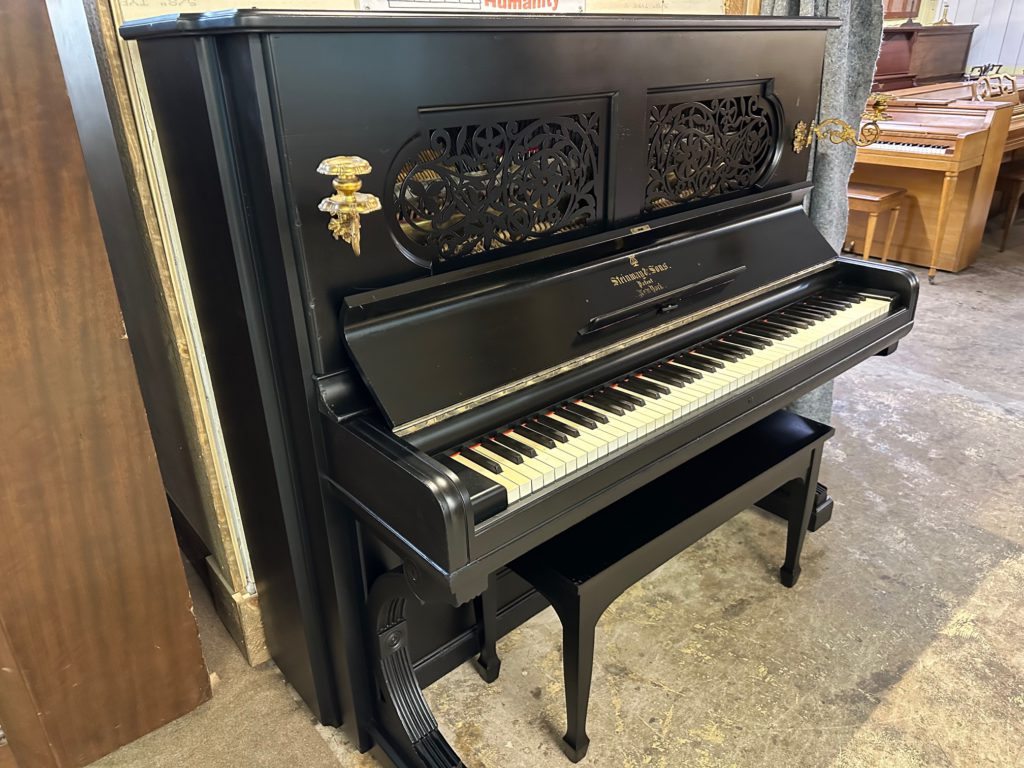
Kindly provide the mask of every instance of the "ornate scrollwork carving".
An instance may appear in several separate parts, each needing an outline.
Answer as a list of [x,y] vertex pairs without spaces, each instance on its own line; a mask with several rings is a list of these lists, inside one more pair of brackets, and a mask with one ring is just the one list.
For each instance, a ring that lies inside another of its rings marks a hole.
[[767,99],[757,93],[671,103],[653,104],[649,107],[648,138],[648,181],[646,193],[646,210],[655,210],[752,188],[772,165],[778,131],[775,111]]
[[857,147],[865,147],[877,141],[882,133],[878,121],[891,119],[886,109],[894,97],[889,94],[879,93],[872,95],[861,117],[863,121],[859,131],[842,119],[834,117],[827,118],[818,123],[813,122],[809,125],[803,121],[799,121],[794,129],[793,150],[798,154],[804,149],[810,147],[816,138],[823,141],[827,139],[833,144],[845,143]]
[[429,261],[446,261],[555,235],[596,222],[603,213],[598,187],[600,171],[601,121],[597,112],[528,120],[512,120],[431,129],[414,158],[401,165],[394,181],[394,204],[399,228],[414,252]]

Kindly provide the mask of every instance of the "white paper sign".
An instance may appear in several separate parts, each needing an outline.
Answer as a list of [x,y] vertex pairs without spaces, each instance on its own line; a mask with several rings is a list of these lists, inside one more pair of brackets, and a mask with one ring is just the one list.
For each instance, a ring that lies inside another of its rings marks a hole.
[[584,13],[586,0],[360,0],[360,8],[364,10],[379,11],[415,11],[419,12],[450,11],[496,13]]

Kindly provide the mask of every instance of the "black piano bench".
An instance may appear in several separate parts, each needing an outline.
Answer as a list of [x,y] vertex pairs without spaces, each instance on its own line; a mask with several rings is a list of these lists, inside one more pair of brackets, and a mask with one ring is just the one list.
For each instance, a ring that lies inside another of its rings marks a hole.
[[[513,562],[510,567],[549,600],[563,625],[563,660],[568,729],[561,745],[570,760],[577,762],[585,756],[590,742],[585,729],[592,674],[595,628],[604,610],[628,588],[741,511],[763,501],[772,512],[788,519],[787,548],[781,575],[782,584],[792,588],[800,574],[799,558],[812,513],[816,510],[817,480],[823,446],[835,430],[787,411],[780,411],[766,418],[568,530]],[[485,606],[482,614],[490,677],[496,677],[498,662],[493,643],[494,627]]]

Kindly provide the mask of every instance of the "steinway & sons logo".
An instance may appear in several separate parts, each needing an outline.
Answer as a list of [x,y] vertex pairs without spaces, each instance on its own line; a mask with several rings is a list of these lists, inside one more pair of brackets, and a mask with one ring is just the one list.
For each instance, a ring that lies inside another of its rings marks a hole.
[[609,278],[613,287],[632,286],[640,297],[656,294],[664,290],[664,286],[656,279],[656,275],[667,271],[672,267],[666,262],[657,263],[640,267],[637,258],[629,255],[628,259],[631,267],[636,268],[632,271],[613,275]]

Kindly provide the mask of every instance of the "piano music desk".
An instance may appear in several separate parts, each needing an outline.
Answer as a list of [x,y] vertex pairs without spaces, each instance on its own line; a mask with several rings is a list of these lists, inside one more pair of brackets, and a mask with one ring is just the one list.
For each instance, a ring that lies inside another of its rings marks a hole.
[[[625,590],[746,508],[755,504],[788,520],[786,555],[780,574],[783,585],[793,587],[800,574],[799,557],[815,505],[818,473],[824,444],[834,433],[834,429],[786,411],[778,411],[514,561],[509,567],[539,591],[552,604],[563,626],[563,663],[568,727],[560,746],[574,763],[584,758],[589,747],[586,724],[593,664],[595,629],[602,614]],[[483,610],[485,664],[481,674],[488,683],[496,679],[499,662],[493,647],[497,634],[494,612]]]

